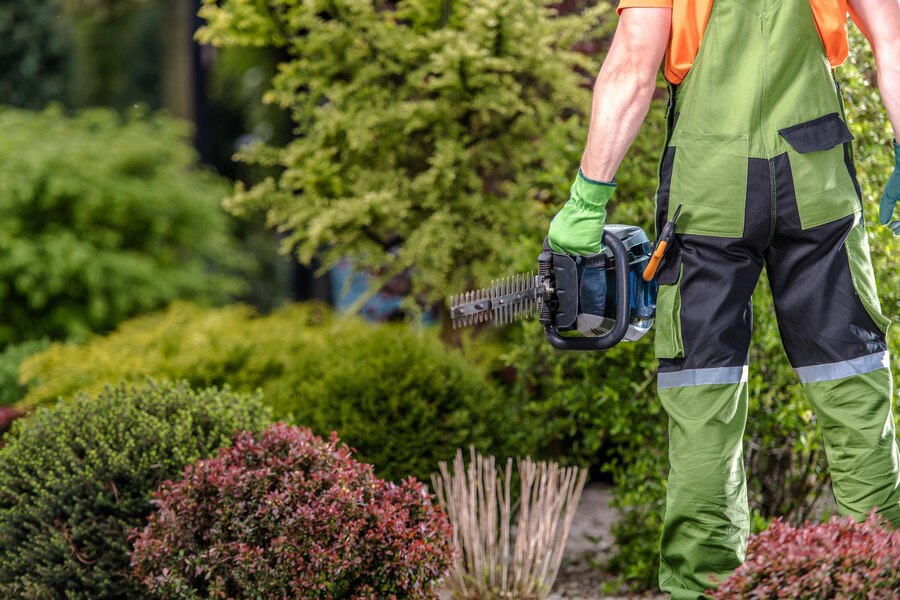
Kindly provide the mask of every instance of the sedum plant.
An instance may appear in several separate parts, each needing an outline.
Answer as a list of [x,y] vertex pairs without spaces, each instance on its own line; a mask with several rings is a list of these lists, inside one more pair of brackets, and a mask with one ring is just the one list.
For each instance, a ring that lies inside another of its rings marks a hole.
[[212,455],[217,448],[228,444],[237,430],[262,430],[271,417],[258,398],[212,388],[195,392],[185,385],[147,382],[142,386],[109,388],[95,397],[82,396],[51,408],[39,408],[33,415],[15,422],[0,452],[0,598],[53,599],[146,598],[141,583],[130,575],[128,531],[142,525],[153,510],[151,494],[162,481],[177,476],[188,463]]
[[307,429],[276,424],[257,436],[243,432],[231,447],[223,450],[214,458],[188,466],[179,482],[166,482],[155,495],[159,509],[136,537],[132,561],[136,575],[155,597],[177,600],[224,598],[305,598],[310,599],[437,598],[436,585],[448,567],[450,554],[449,527],[446,517],[433,505],[424,485],[411,478],[397,485],[375,478],[371,466],[355,461],[349,448],[333,434],[326,442]]
[[217,46],[261,46],[278,48],[285,57],[265,99],[287,110],[295,124],[294,139],[283,147],[250,144],[237,155],[244,162],[278,168],[278,174],[248,188],[239,183],[226,205],[235,213],[265,211],[269,224],[284,233],[284,246],[307,264],[318,255],[326,267],[349,255],[358,267],[372,269],[386,279],[409,270],[418,299],[436,299],[475,280],[484,280],[516,262],[536,256],[547,224],[542,203],[562,201],[573,176],[585,131],[584,113],[590,109],[589,84],[597,65],[571,47],[592,33],[608,2],[580,14],[560,16],[550,0],[402,0],[396,3],[364,0],[204,0],[200,14],[206,21],[198,39]]

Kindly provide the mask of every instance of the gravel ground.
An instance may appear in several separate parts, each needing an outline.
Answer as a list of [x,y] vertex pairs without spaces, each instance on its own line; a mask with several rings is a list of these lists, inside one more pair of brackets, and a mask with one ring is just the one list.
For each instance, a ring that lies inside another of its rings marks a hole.
[[665,595],[655,594],[610,596],[599,593],[602,585],[610,579],[597,565],[604,564],[612,551],[613,539],[609,529],[618,516],[616,510],[610,506],[612,495],[612,486],[600,483],[591,483],[586,486],[577,510],[567,542],[562,565],[549,600],[589,600],[664,599]]
[[[602,594],[598,591],[609,578],[598,566],[605,563],[612,549],[613,539],[610,533],[610,527],[617,517],[616,510],[610,506],[612,495],[612,488],[609,484],[591,483],[585,487],[568,539],[560,571],[548,600],[664,600],[666,596],[655,594],[611,596]],[[449,600],[452,596],[446,591],[441,594],[441,600]]]

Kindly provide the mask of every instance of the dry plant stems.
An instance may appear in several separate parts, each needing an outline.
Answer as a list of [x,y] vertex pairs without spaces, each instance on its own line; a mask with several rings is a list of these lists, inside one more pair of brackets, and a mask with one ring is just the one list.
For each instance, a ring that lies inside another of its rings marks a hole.
[[[469,599],[539,599],[547,596],[557,575],[568,535],[587,475],[586,469],[574,467],[562,468],[556,463],[535,462],[529,457],[516,459],[521,488],[518,500],[513,506],[511,491],[514,461],[508,459],[504,469],[498,470],[494,457],[480,455],[471,448],[468,466],[464,464],[462,450],[457,450],[451,474],[445,461],[439,464],[440,473],[432,475],[432,483],[439,501],[453,527],[454,558],[449,577],[449,585],[455,597]],[[517,519],[513,528],[513,513]]]

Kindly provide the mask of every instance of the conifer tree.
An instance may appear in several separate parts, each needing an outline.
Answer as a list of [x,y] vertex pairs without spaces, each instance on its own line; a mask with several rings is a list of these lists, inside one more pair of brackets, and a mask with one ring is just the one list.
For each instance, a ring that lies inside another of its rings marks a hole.
[[387,278],[405,272],[411,275],[413,296],[429,302],[514,267],[529,267],[538,253],[550,213],[564,201],[583,146],[595,61],[572,49],[578,41],[597,34],[598,17],[609,8],[608,2],[578,14],[560,16],[548,0],[403,0],[393,3],[365,0],[205,0],[200,14],[207,22],[198,35],[201,40],[219,46],[275,46],[286,55],[266,99],[288,110],[295,125],[294,139],[283,148],[251,143],[238,154],[240,161],[276,167],[278,174],[248,188],[239,184],[226,204],[234,212],[265,210],[270,225],[284,232],[284,248],[308,264],[317,255],[327,267],[344,257]]

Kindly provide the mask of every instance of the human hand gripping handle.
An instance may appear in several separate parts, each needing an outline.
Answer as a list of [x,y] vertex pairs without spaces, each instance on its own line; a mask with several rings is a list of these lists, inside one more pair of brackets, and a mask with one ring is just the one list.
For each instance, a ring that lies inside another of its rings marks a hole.
[[895,157],[895,167],[885,189],[881,200],[879,218],[881,224],[887,226],[893,231],[895,235],[900,235],[900,220],[891,220],[895,209],[896,204],[900,198],[900,145],[894,140],[893,145]]
[[606,216],[606,205],[616,188],[615,179],[611,182],[596,181],[588,178],[580,171],[570,189],[570,197],[551,222],[548,234],[548,241],[552,251],[572,255],[586,255],[599,253],[603,248],[602,240]]

